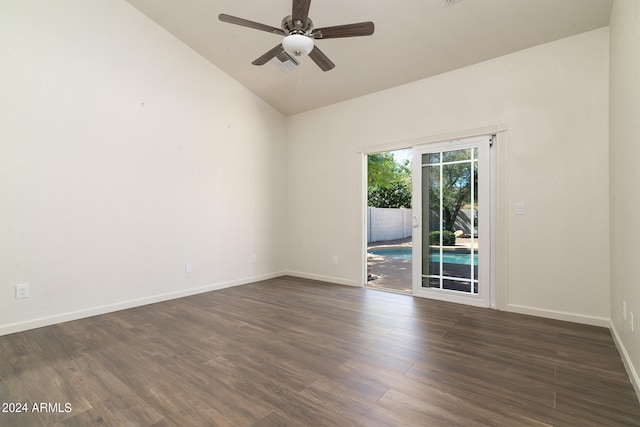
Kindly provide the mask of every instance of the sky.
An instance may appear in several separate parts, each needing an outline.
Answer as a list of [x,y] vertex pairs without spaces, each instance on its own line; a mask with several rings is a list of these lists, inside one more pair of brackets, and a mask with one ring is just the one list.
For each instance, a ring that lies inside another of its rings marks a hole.
[[404,163],[405,159],[412,161],[412,149],[404,149],[402,150],[398,150],[390,152],[393,154],[393,155],[396,162],[402,164]]

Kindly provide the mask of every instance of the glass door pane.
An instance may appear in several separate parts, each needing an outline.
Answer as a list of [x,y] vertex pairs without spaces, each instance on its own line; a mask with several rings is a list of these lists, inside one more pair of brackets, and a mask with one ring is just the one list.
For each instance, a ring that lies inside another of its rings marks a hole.
[[487,295],[480,295],[483,291],[481,280],[481,271],[488,271],[488,267],[483,267],[479,260],[488,260],[489,252],[483,255],[479,249],[484,247],[479,240],[489,223],[487,216],[488,209],[483,205],[488,198],[488,167],[479,158],[487,159],[490,137],[482,137],[466,140],[435,144],[431,146],[416,147],[414,180],[419,178],[420,188],[415,188],[414,199],[420,206],[418,226],[422,228],[420,233],[421,241],[419,251],[414,250],[414,255],[419,254],[421,271],[416,271],[414,280],[418,280],[414,293],[427,292],[428,296],[434,293],[464,295],[489,301]]

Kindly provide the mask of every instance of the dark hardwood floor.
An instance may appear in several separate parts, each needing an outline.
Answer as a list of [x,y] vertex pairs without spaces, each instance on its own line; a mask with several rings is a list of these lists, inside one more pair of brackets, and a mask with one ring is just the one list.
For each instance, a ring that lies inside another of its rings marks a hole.
[[0,413],[0,426],[275,426],[542,426],[640,426],[640,406],[608,330],[599,328],[416,298],[364,288],[354,288],[288,277],[275,279],[0,337],[0,403],[28,403],[28,413]]

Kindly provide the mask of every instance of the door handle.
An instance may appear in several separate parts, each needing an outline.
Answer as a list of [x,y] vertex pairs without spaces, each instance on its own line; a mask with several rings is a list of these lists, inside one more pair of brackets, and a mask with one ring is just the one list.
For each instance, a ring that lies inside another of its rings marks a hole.
[[413,228],[417,228],[419,225],[419,217],[416,215],[412,215],[412,224]]

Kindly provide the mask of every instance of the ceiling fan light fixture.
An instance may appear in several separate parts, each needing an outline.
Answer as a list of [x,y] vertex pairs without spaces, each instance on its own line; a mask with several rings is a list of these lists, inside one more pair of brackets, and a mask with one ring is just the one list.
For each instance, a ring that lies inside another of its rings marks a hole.
[[282,43],[283,49],[292,55],[297,57],[310,54],[314,47],[314,42],[311,38],[301,34],[290,34],[283,39]]
[[374,23],[370,21],[319,28],[315,28],[312,21],[308,16],[311,0],[292,0],[292,13],[283,19],[279,28],[222,13],[217,17],[221,21],[279,35],[284,37],[279,44],[252,62],[253,65],[261,66],[272,60],[279,55],[284,53],[292,58],[308,55],[311,60],[323,71],[328,71],[334,68],[335,64],[315,45],[314,39],[333,39],[350,37],[371,36],[374,32]]

